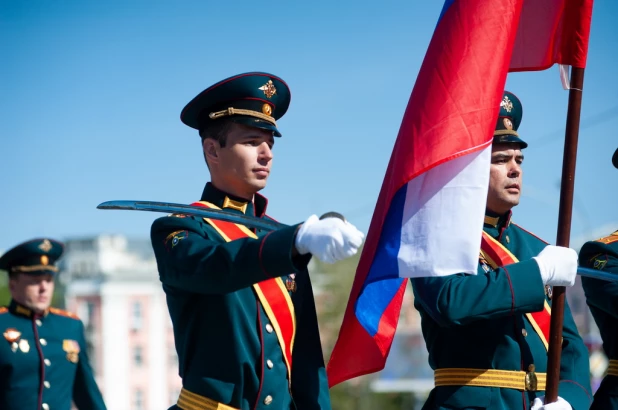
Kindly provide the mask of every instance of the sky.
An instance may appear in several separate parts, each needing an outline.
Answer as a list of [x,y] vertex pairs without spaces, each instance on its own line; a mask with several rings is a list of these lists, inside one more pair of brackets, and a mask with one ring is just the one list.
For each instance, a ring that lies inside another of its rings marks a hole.
[[[329,1],[295,2],[153,1],[0,1],[0,252],[28,239],[45,236],[63,240],[103,234],[122,234],[134,238],[148,238],[152,221],[163,214],[144,212],[95,209],[103,201],[124,199],[187,203],[198,200],[208,177],[197,132],[181,123],[179,116],[184,105],[209,85],[241,72],[266,71],[282,77],[291,88],[292,100],[287,114],[277,122],[284,137],[277,141],[269,184],[262,193],[269,198],[269,214],[283,223],[299,223],[311,215],[338,210],[362,230],[367,232],[402,117],[442,7],[443,1]],[[571,240],[572,247],[618,229],[617,200],[618,171],[611,166],[611,155],[618,146],[614,125],[618,119],[618,85],[615,74],[618,61],[616,50],[618,3],[614,0],[597,0],[594,7],[587,68],[585,75]],[[515,208],[513,220],[553,244],[556,239],[564,133],[568,93],[562,88],[556,66],[544,71],[509,74],[506,88],[519,96],[525,109],[519,135],[530,144],[525,154],[522,204]]]

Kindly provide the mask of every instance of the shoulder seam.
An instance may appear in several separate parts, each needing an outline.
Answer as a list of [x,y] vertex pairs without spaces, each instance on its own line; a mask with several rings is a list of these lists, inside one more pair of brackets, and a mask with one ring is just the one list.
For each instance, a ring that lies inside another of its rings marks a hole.
[[512,222],[513,225],[516,226],[523,231],[536,238],[547,245],[549,245],[549,243],[533,233],[529,231],[517,224]]

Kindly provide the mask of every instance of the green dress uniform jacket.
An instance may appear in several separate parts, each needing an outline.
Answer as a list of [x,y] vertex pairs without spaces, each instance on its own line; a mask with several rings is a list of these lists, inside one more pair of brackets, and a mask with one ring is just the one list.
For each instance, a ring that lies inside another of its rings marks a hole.
[[[618,409],[618,283],[582,277],[582,283],[588,305],[600,332],[603,342],[603,348],[607,357],[611,360],[608,372],[594,396],[594,400],[591,409],[597,410]],[[618,274],[618,230],[607,237],[585,243],[580,250],[579,262],[583,266],[608,272]]]
[[37,315],[32,311],[12,300],[9,306],[0,308],[0,328],[5,340],[0,343],[0,410],[70,410],[72,400],[80,410],[102,410],[106,408],[103,399],[95,381],[87,355],[83,324],[77,317],[70,313],[58,309],[50,308],[44,315]]
[[[221,403],[237,409],[330,409],[330,398],[320,340],[312,288],[307,268],[311,256],[291,257],[297,225],[267,233],[257,232],[258,239],[243,238],[228,242],[208,223],[201,218],[181,215],[158,218],[152,225],[151,237],[160,275],[174,329],[176,349],[179,357],[179,373],[183,381],[184,400],[182,392],[177,408],[190,408],[192,404]],[[296,291],[289,292],[295,310],[296,330],[292,353],[293,361],[290,382],[282,350],[269,319],[252,285],[270,278],[296,281]],[[267,202],[263,196],[256,195],[253,203],[233,198],[208,183],[200,200],[209,202],[230,212],[242,212],[264,218]]]
[[[412,280],[416,306],[421,316],[423,333],[429,353],[429,364],[434,369],[492,369],[529,372],[533,364],[535,372],[547,373],[547,352],[544,343],[527,318],[526,313],[543,311],[545,302],[552,303],[546,295],[537,262],[532,259],[546,246],[545,242],[516,225],[510,222],[511,212],[501,217],[486,215],[484,230],[517,257],[521,261],[502,268],[492,269],[480,258],[477,275],[456,274],[444,277],[416,278]],[[513,388],[442,385],[435,385],[422,409],[528,409],[535,397],[543,395],[542,391],[517,390]],[[591,400],[588,354],[574,322],[567,304],[565,308],[559,389],[558,393],[577,410],[589,409]]]

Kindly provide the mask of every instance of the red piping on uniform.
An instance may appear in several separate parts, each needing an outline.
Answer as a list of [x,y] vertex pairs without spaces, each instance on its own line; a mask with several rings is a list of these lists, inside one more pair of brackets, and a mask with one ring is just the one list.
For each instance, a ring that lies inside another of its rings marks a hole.
[[559,382],[564,382],[571,383],[581,388],[586,394],[590,403],[592,400],[592,398],[588,391],[582,386],[578,383],[574,381],[565,379],[563,380],[559,380]]
[[261,312],[259,300],[256,297],[256,305],[258,324],[259,333],[260,337],[261,353],[261,364],[260,369],[261,369],[259,389],[258,390],[254,407],[254,410],[256,409],[259,403],[260,396],[263,384],[264,374],[264,344],[262,327],[261,316],[260,312]]
[[38,399],[38,404],[37,409],[40,409],[42,405],[43,384],[45,377],[44,358],[39,338],[38,331],[36,323],[36,316],[33,316],[32,320],[33,332],[34,332],[35,342],[39,356],[40,366],[40,377]]

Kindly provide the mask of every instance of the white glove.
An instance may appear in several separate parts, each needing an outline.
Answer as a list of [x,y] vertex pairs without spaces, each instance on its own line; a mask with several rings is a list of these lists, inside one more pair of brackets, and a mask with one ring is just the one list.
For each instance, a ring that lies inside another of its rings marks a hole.
[[557,286],[573,286],[576,278],[578,261],[578,256],[576,252],[570,248],[548,245],[537,256],[532,258],[538,263],[542,279],[544,285]]
[[557,401],[549,404],[544,404],[545,395],[534,399],[530,410],[572,410],[572,406],[565,400],[560,397],[558,397]]
[[320,220],[316,215],[312,215],[303,223],[297,233],[295,243],[295,247],[301,255],[310,253],[322,261],[331,264],[352,256],[356,254],[364,238],[364,234],[351,224],[340,219],[331,217]]

